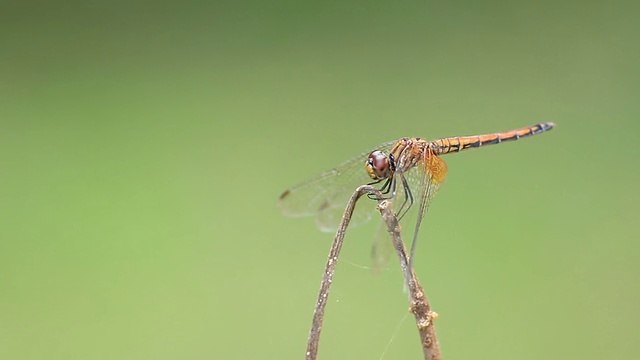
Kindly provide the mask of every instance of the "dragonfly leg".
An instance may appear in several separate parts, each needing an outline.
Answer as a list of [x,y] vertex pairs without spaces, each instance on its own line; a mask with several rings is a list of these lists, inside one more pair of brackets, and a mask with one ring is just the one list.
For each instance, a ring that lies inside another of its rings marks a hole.
[[[404,176],[400,175],[404,192],[404,200],[402,204],[398,210],[396,214],[398,220],[401,220],[404,215],[406,215],[414,203],[414,199],[410,188]],[[407,206],[407,202],[409,203]]]
[[378,184],[384,180],[386,181],[380,189],[382,194],[386,195],[391,193],[391,195],[387,197],[378,198],[373,194],[367,194],[367,198],[378,201],[381,200],[387,200],[393,198],[395,195],[395,183],[394,178],[390,177],[385,179],[381,179],[367,184],[370,185],[374,185]]
[[[383,180],[387,180],[384,185],[379,189],[382,191],[384,190],[381,190],[388,186],[388,180],[386,179],[380,179],[375,181],[374,181],[367,184],[368,185],[376,185],[383,181]],[[374,194],[367,194],[367,197],[372,200],[380,200],[382,199],[378,199]]]

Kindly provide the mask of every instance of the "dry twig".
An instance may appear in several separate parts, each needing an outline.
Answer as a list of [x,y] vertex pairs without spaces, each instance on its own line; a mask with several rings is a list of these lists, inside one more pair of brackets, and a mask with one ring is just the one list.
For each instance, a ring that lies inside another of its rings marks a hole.
[[396,217],[390,207],[390,203],[377,188],[369,185],[364,185],[357,188],[349,200],[335,236],[334,241],[330,250],[315,308],[312,324],[308,340],[306,356],[306,360],[316,360],[317,356],[319,339],[326,305],[330,288],[345,234],[358,199],[365,194],[373,194],[378,199],[378,208],[392,238],[393,245],[398,255],[409,293],[410,311],[414,314],[420,336],[425,360],[440,360],[441,356],[433,321],[438,315],[432,311],[426,296],[413,270],[410,266],[404,243],[401,237],[401,230]]

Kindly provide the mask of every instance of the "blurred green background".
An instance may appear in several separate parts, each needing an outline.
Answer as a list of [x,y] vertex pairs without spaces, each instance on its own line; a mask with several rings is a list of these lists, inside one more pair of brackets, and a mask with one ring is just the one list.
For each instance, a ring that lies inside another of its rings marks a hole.
[[[275,205],[281,191],[376,144],[406,135],[433,138],[506,130],[548,120],[558,123],[554,131],[520,141],[447,156],[449,175],[432,205],[421,233],[416,268],[439,318],[436,325],[445,359],[637,359],[640,352],[640,249],[637,225],[640,209],[637,135],[640,130],[640,56],[638,8],[633,1],[454,2],[353,0],[314,2],[285,1],[205,2],[1,2],[0,12],[0,359],[302,359],[319,282],[333,234],[318,232],[313,220],[281,217]],[[421,350],[396,259],[377,277],[367,269],[374,223],[349,230],[327,310],[320,350],[320,359],[421,359]]]

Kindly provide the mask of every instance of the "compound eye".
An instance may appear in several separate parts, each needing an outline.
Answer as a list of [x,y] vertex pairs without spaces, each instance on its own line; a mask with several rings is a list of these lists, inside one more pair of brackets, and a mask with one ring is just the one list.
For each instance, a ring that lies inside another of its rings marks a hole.
[[365,166],[367,172],[372,179],[377,180],[384,179],[388,177],[390,172],[389,159],[382,151],[376,150],[369,154]]

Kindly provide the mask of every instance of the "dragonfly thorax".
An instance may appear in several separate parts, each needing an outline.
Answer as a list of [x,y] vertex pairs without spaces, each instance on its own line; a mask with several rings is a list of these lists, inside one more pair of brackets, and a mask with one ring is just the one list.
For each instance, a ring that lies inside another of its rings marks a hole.
[[365,167],[367,172],[372,179],[376,180],[380,180],[388,178],[394,170],[395,166],[393,157],[391,155],[387,156],[383,151],[377,150],[370,153],[365,163]]

